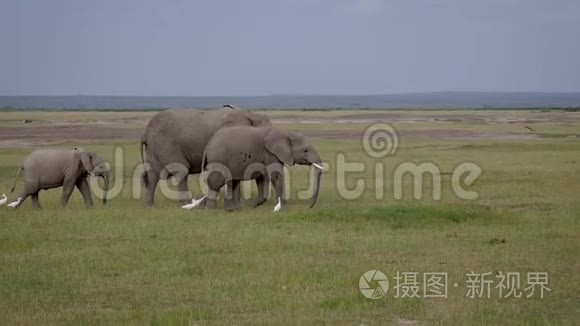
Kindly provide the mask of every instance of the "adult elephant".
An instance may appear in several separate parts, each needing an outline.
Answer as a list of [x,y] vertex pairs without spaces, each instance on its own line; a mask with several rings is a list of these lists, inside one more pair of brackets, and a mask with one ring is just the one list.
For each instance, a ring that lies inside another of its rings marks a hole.
[[188,175],[200,173],[202,169],[202,157],[207,144],[215,133],[223,127],[236,126],[271,126],[271,122],[267,116],[246,111],[231,105],[224,105],[224,107],[215,110],[173,109],[161,112],[154,116],[148,124],[142,137],[140,149],[142,161],[149,164],[142,176],[145,189],[145,197],[147,206],[153,206],[156,186],[160,179],[166,180],[171,177],[175,177],[178,181],[179,199],[183,205],[190,201],[188,189]]

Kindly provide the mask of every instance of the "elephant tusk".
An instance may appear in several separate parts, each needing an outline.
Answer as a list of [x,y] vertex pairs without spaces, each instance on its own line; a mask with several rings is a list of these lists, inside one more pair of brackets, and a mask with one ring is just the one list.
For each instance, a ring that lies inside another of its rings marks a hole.
[[323,171],[326,171],[327,169],[320,165],[316,163],[312,163],[313,166]]
[[4,197],[1,199],[0,200],[0,206],[5,204],[6,203],[8,199],[6,195],[5,194],[1,195]]
[[275,213],[280,211],[281,207],[282,209],[281,197],[278,197],[278,202],[276,206],[274,207],[274,211]]

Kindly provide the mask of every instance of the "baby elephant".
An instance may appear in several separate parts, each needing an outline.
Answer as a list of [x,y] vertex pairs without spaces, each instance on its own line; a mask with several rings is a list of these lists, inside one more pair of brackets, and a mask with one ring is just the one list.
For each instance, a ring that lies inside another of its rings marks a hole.
[[316,169],[314,193],[310,207],[314,206],[318,196],[321,173],[323,169],[319,154],[303,135],[288,131],[275,129],[268,127],[237,126],[221,129],[215,134],[206,147],[202,166],[207,172],[208,195],[200,199],[194,201],[189,205],[185,205],[184,208],[192,208],[199,205],[215,209],[217,196],[222,186],[227,185],[227,189],[231,192],[229,200],[226,204],[226,208],[230,210],[239,208],[240,202],[240,180],[256,180],[258,187],[258,198],[253,206],[259,206],[266,201],[268,188],[270,181],[274,187],[278,203],[275,208],[275,212],[279,211],[284,203],[284,178],[283,167],[296,164],[305,165],[311,165]]
[[24,189],[17,200],[7,206],[17,208],[28,196],[32,196],[33,206],[40,209],[39,198],[39,191],[63,186],[61,201],[63,208],[67,204],[75,186],[79,189],[83,197],[85,205],[89,208],[93,206],[91,194],[87,178],[88,175],[101,177],[104,179],[104,189],[103,204],[106,204],[107,191],[109,186],[109,179],[108,164],[102,159],[93,153],[77,150],[55,149],[49,150],[37,150],[30,154],[19,169],[11,191],[12,193],[15,189],[16,183],[22,170],[24,170],[25,176],[25,184]]

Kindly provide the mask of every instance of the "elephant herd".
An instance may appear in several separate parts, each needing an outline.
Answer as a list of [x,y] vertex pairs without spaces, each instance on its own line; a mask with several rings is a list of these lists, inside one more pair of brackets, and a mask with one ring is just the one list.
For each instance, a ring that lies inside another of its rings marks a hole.
[[[195,207],[216,208],[218,196],[222,187],[226,188],[224,207],[229,210],[239,209],[241,204],[240,181],[255,180],[258,190],[258,196],[252,204],[256,207],[266,202],[270,183],[274,189],[277,201],[274,211],[279,211],[285,203],[283,166],[310,165],[316,170],[311,208],[317,200],[323,168],[320,156],[305,136],[294,132],[274,128],[267,116],[247,111],[231,105],[225,105],[221,108],[213,110],[173,109],[160,112],[150,120],[140,141],[141,159],[145,166],[141,181],[145,188],[145,204],[153,207],[156,187],[159,181],[174,178],[177,182],[179,198],[183,208],[190,209]],[[91,176],[104,178],[103,204],[107,204],[107,191],[109,187],[109,164],[96,154],[75,148],[71,150],[65,149],[45,149],[35,151],[28,156],[18,170],[12,192],[22,171],[24,172],[24,188],[16,200],[7,205],[16,209],[27,197],[32,197],[33,206],[40,209],[39,194],[41,190],[62,187],[61,206],[66,205],[75,187],[80,191],[87,207],[92,207],[93,203],[87,177]],[[188,187],[188,175],[206,172],[208,191],[202,198],[190,200]],[[0,200],[0,205],[6,204],[8,198],[4,195]]]

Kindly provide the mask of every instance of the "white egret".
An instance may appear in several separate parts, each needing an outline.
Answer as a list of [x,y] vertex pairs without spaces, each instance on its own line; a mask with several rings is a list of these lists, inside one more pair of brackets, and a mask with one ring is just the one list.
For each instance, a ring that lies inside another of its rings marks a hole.
[[11,203],[6,206],[10,207],[15,208],[19,206],[23,200],[22,198],[18,198],[18,200]]
[[278,197],[278,202],[276,206],[274,208],[274,212],[276,212],[280,211],[280,210],[282,207],[281,197]]
[[194,208],[198,206],[204,201],[207,196],[208,195],[204,196],[199,199],[192,199],[192,202],[193,203],[182,206],[182,208],[186,209],[190,209]]

